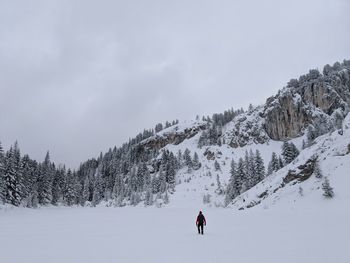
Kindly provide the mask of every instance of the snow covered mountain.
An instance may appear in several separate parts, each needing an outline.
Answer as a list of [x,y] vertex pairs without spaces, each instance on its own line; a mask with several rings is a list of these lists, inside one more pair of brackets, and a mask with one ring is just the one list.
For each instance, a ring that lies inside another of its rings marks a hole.
[[348,206],[350,199],[350,194],[349,190],[350,180],[348,173],[350,170],[350,114],[348,114],[343,122],[342,128],[338,130],[322,135],[316,139],[313,145],[301,151],[299,155],[294,161],[267,177],[260,183],[239,196],[229,205],[238,209],[244,209],[256,206],[264,208],[277,205],[284,205],[291,206],[296,205],[311,206],[316,205],[321,202],[325,193],[323,189],[326,177],[330,181],[339,206],[344,208]]
[[[177,174],[177,182],[176,191],[171,197],[170,205],[175,205],[183,206],[187,203],[201,205],[202,202],[208,205],[221,206],[228,205],[233,208],[244,209],[258,206],[266,208],[282,201],[292,203],[310,198],[322,200],[322,184],[326,177],[335,188],[336,196],[344,198],[343,201],[350,201],[350,194],[346,186],[350,186],[350,180],[345,176],[350,164],[350,117],[348,113],[350,104],[350,64],[347,60],[343,64],[335,63],[333,67],[328,65],[324,67],[323,75],[316,70],[312,70],[306,75],[302,76],[297,80],[292,80],[275,96],[268,98],[265,105],[259,106],[239,114],[234,119],[223,125],[217,125],[218,132],[214,137],[214,142],[205,143],[201,145],[203,134],[208,133],[213,124],[200,121],[185,122],[167,129],[141,143],[168,150],[174,153],[183,152],[187,149],[198,154],[201,167],[196,169],[181,168]],[[248,153],[258,150],[264,161],[264,166],[268,168],[272,153],[283,154],[283,145],[285,141],[295,145],[301,153],[290,163],[284,163],[259,183],[247,191],[241,189],[238,194],[234,194],[234,199],[228,204],[227,196],[231,182],[238,173],[232,172],[231,160],[245,159]],[[210,135],[205,135],[206,141]],[[322,173],[318,177],[316,173]]]
[[146,130],[120,147],[115,147],[97,158],[84,162],[77,171],[68,171],[63,167],[57,167],[50,161],[49,154],[44,162],[39,164],[27,156],[21,157],[17,144],[4,154],[0,150],[0,202],[17,206],[35,207],[41,205],[126,206],[173,206],[177,207],[192,206],[227,206],[241,210],[253,207],[261,207],[265,208],[281,203],[311,202],[315,199],[322,199],[322,186],[327,180],[334,189],[335,196],[345,202],[350,199],[346,186],[350,183],[345,172],[349,170],[350,158],[350,61],[345,61],[332,66],[326,65],[322,74],[317,70],[313,70],[297,79],[293,79],[273,97],[268,98],[265,104],[254,107],[250,105],[248,110],[230,110],[223,113],[190,121],[166,123],[165,128],[158,124],[155,130]]

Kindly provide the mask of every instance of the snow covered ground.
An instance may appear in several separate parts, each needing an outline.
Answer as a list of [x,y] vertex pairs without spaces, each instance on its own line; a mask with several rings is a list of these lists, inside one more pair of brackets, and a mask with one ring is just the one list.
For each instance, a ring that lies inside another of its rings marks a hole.
[[[273,151],[280,155],[282,142],[270,140],[262,144],[250,143],[242,148],[233,148],[227,145],[198,148],[199,133],[177,145],[167,145],[165,148],[175,153],[189,149],[192,153],[197,152],[202,165],[198,170],[188,171],[187,167],[181,169],[178,173],[175,193],[170,195],[170,203],[160,208],[153,207],[143,208],[143,201],[136,207],[104,207],[108,201],[95,208],[85,207],[50,207],[35,209],[11,208],[0,207],[0,263],[44,263],[137,262],[147,263],[196,262],[279,263],[331,263],[350,263],[350,175],[350,113],[343,122],[343,132],[337,130],[318,137],[314,144],[301,151],[299,156],[291,163],[266,178],[261,182],[235,199],[227,208],[223,208],[224,195],[218,193],[218,177],[222,188],[226,188],[230,175],[230,162],[244,156],[246,151],[259,150],[267,166]],[[295,180],[283,183],[290,170],[300,171],[300,167],[316,156],[324,177],[328,178],[335,193],[334,198],[328,199],[323,196],[322,183],[324,179],[318,178],[313,174],[304,181]],[[204,236],[198,236],[195,221],[199,209],[203,210],[208,222]],[[164,136],[175,128],[177,132],[182,132],[187,128],[201,124],[194,121],[166,129],[157,136]],[[301,150],[304,136],[290,140]],[[230,129],[235,125],[229,123],[225,136],[231,136]],[[211,197],[211,202],[203,204],[203,195]],[[214,169],[215,160],[219,163],[220,169]],[[206,152],[211,154],[216,158],[207,158]]]
[[[280,151],[282,142],[270,141],[265,144],[251,144],[235,150],[226,145],[196,148],[199,134],[178,145],[167,145],[168,149],[174,152],[188,148],[198,152],[202,167],[198,170],[189,173],[184,167],[176,177],[183,183],[176,185],[176,192],[170,196],[170,203],[162,208],[150,207],[144,209],[142,202],[136,207],[115,208],[111,207],[50,207],[35,209],[11,208],[0,207],[0,263],[43,263],[138,262],[146,263],[209,262],[225,262],[254,263],[258,262],[279,263],[331,263],[350,263],[350,189],[350,156],[348,147],[350,140],[350,114],[344,122],[342,135],[337,131],[319,137],[313,145],[302,151],[295,161],[283,168],[237,198],[229,208],[216,207],[223,203],[223,195],[216,195],[216,179],[217,173],[225,187],[229,177],[230,162],[232,158],[236,160],[244,155],[246,151],[259,149],[267,164],[272,151]],[[297,169],[314,155],[318,156],[323,175],[328,177],[335,192],[335,197],[331,199],[324,198],[321,186],[322,181],[313,175],[305,181],[287,183],[284,187],[277,189],[287,174],[289,169]],[[195,220],[199,209],[203,209],[208,222],[204,236],[197,235]],[[214,170],[214,160],[207,160],[203,153],[208,149],[213,152],[221,167],[219,172]],[[210,194],[213,200],[210,204],[203,205],[203,194]],[[300,149],[303,137],[292,140]],[[257,205],[246,210],[247,204],[255,201]],[[268,194],[264,197],[258,197],[263,192]]]
[[350,213],[343,207],[333,205],[334,199],[330,199],[318,206],[294,206],[269,209],[253,209],[242,211],[219,208],[208,208],[203,211],[208,221],[204,236],[197,235],[195,224],[195,219],[199,208],[178,208],[169,206],[161,209],[136,207],[114,208],[99,207],[95,208],[53,208],[0,210],[0,263],[30,263],[109,262],[168,262],[239,262],[300,263],[325,262],[350,263],[350,252],[348,248],[350,243]]

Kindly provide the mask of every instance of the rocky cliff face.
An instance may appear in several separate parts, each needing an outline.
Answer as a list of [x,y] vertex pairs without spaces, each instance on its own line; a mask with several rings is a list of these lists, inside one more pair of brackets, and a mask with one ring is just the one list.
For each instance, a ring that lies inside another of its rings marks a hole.
[[265,130],[271,139],[280,140],[297,137],[302,134],[307,126],[313,122],[317,115],[322,114],[331,117],[336,111],[340,111],[343,116],[348,112],[350,104],[350,61],[345,61],[341,64],[336,62],[333,67],[326,65],[321,75],[317,70],[312,70],[306,75],[301,76],[298,80],[291,80],[285,88],[280,91],[277,95],[268,99],[267,100],[263,114],[265,119]]
[[148,149],[159,150],[166,146],[166,145],[171,144],[177,145],[181,143],[186,139],[187,139],[191,138],[197,134],[202,130],[206,129],[206,123],[196,123],[191,127],[189,127],[182,129],[177,126],[176,126],[168,131],[163,132],[141,142],[141,146],[142,146]]
[[246,113],[238,116],[234,119],[232,123],[228,124],[224,133],[223,137],[230,146],[234,148],[243,147],[248,144],[254,143],[258,144],[262,144],[266,142],[270,139],[266,132],[264,130],[264,119],[262,116],[263,107],[258,107],[253,110]]
[[265,129],[270,138],[277,140],[281,140],[281,139],[297,137],[306,126],[312,121],[312,117],[309,111],[299,96],[287,90],[284,94],[280,94],[273,98],[268,99],[266,105],[264,113],[265,119]]
[[[251,143],[261,144],[265,143],[271,139],[276,140],[284,140],[294,138],[302,135],[310,124],[316,125],[317,123],[327,127],[323,129],[327,133],[335,124],[335,119],[344,117],[350,109],[350,61],[345,61],[342,63],[336,63],[332,66],[325,66],[322,74],[317,70],[312,70],[307,74],[302,76],[298,79],[293,79],[282,89],[274,96],[267,99],[265,105],[251,109],[237,116],[231,121],[222,127],[222,135],[220,135],[220,140],[234,148],[243,147]],[[179,144],[204,130],[207,130],[210,126],[210,122],[194,122],[185,127],[176,126],[141,142],[141,146],[150,149],[159,150],[169,144]]]

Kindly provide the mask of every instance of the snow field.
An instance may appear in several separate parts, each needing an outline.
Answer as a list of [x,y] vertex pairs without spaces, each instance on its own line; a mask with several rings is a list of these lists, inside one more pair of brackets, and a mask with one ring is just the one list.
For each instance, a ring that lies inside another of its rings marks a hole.
[[147,263],[170,262],[241,262],[250,263],[261,262],[278,263],[282,262],[315,263],[329,262],[346,263],[350,262],[350,253],[348,249],[350,242],[350,214],[338,206],[333,206],[331,199],[316,207],[281,207],[264,210],[232,211],[232,209],[210,208],[203,210],[208,223],[204,236],[197,235],[195,221],[199,208],[186,208],[166,207],[161,209],[136,207],[112,208],[99,207],[95,208],[57,208],[0,210],[0,263],[7,263],[54,263],[124,262],[142,262]]

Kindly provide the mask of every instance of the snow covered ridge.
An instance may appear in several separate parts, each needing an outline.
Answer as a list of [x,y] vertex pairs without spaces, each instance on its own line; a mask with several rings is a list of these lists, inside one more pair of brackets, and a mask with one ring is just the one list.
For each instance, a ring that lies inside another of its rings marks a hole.
[[[119,148],[115,147],[104,154],[83,163],[76,172],[62,167],[57,167],[47,154],[44,162],[38,163],[27,155],[22,157],[17,143],[5,153],[0,146],[0,204],[29,207],[47,206],[51,205],[82,206],[186,206],[190,204],[198,206],[232,206],[242,210],[262,203],[265,208],[271,206],[297,186],[313,184],[311,188],[296,189],[306,197],[309,192],[318,192],[323,181],[318,178],[314,183],[313,174],[317,168],[329,177],[329,183],[333,185],[333,174],[327,170],[331,166],[336,171],[341,171],[334,164],[345,167],[345,162],[349,162],[347,154],[334,161],[331,156],[325,156],[324,152],[331,152],[349,147],[348,132],[349,121],[344,119],[350,108],[350,61],[324,67],[323,74],[314,69],[297,80],[292,80],[275,96],[268,99],[265,105],[254,107],[250,105],[248,111],[231,109],[223,113],[190,121],[166,123],[164,130],[162,124],[157,124],[154,130],[145,130]],[[340,195],[336,185],[334,193],[336,198]],[[324,147],[329,141],[329,149]]]
[[264,126],[266,120],[262,117],[264,108],[260,106],[250,110],[246,114],[242,114],[236,117],[233,121],[229,123],[224,127],[224,131],[223,138],[231,147],[236,148],[245,146],[245,145],[254,143],[257,144],[262,144],[268,142],[270,138],[265,131]]
[[[330,124],[332,120],[339,124],[344,117],[348,113],[350,106],[350,61],[345,61],[342,63],[336,63],[332,66],[326,65],[323,70],[323,75],[317,70],[310,70],[308,74],[301,76],[298,80],[294,79],[288,82],[287,86],[279,91],[277,95],[267,99],[263,115],[265,119],[265,129],[267,133],[272,139],[279,140],[298,137],[303,134],[306,128],[310,125],[326,126]],[[324,129],[329,129],[329,127],[317,127]]]
[[301,151],[299,156],[293,162],[269,176],[261,182],[238,197],[231,203],[230,207],[242,210],[253,207],[267,208],[271,206],[282,205],[293,205],[297,202],[304,202],[318,204],[324,197],[324,189],[322,189],[324,182],[329,180],[331,186],[335,189],[334,193],[336,198],[347,206],[350,202],[350,192],[348,188],[350,185],[350,178],[348,174],[350,170],[350,113],[345,118],[342,129],[326,134],[316,139],[313,145]]
[[188,139],[194,136],[202,130],[206,129],[208,123],[201,121],[191,121],[187,122],[183,122],[174,126],[172,126],[161,131],[153,136],[142,141],[140,145],[146,148],[155,149],[159,150],[169,144],[174,144],[176,145],[182,143],[186,139]]

